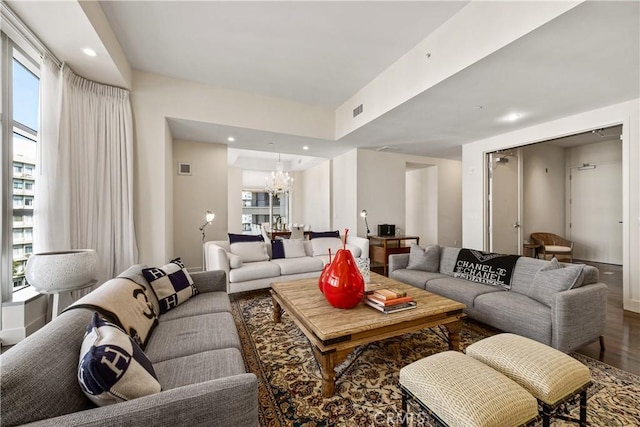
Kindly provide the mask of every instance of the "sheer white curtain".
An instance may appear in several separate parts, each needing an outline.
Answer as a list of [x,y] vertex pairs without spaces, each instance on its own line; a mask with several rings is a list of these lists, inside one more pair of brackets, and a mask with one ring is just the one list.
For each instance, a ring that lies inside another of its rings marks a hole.
[[62,172],[59,168],[59,143],[58,134],[60,115],[60,97],[62,81],[62,74],[60,68],[46,55],[41,66],[40,85],[40,125],[38,161],[36,166],[37,179],[35,189],[34,210],[33,249],[35,253],[70,249],[70,227],[68,207],[69,192],[64,189],[59,183],[64,180],[59,176]]
[[[34,228],[43,227],[41,234],[50,237],[44,250],[94,248],[100,260],[99,282],[116,275],[138,260],[133,217],[133,121],[128,91],[90,81],[74,74],[70,68],[63,66],[60,90],[58,137],[55,145],[57,149],[56,155],[45,157],[44,147],[49,141],[42,141],[43,151],[43,174],[47,174],[47,170],[56,174],[46,176],[47,184],[43,189],[48,195],[47,215],[36,215]],[[36,200],[41,194],[36,192]]]

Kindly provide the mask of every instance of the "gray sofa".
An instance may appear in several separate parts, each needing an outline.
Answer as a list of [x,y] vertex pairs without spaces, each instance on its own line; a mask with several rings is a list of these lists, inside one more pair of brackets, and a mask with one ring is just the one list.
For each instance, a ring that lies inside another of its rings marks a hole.
[[389,277],[466,304],[465,313],[471,318],[504,331],[527,337],[546,344],[565,352],[571,351],[599,339],[604,333],[606,314],[607,288],[605,284],[599,282],[599,272],[595,267],[584,266],[582,285],[552,294],[548,305],[530,297],[530,290],[537,272],[547,265],[549,261],[520,256],[514,268],[510,290],[453,277],[453,272],[460,248],[441,247],[439,269],[435,272],[407,269],[410,254],[398,254],[389,256]]
[[[162,392],[98,408],[84,395],[79,385],[77,375],[81,343],[93,311],[85,308],[77,308],[66,311],[38,331],[10,349],[0,357],[2,408],[2,426],[30,423],[51,426],[91,425],[126,426],[146,425],[161,426],[258,426],[257,376],[246,372],[241,352],[240,341],[231,312],[224,272],[210,271],[191,274],[199,293],[173,309],[158,317],[158,323],[147,342],[145,353],[151,361],[162,388]],[[140,272],[144,266],[133,266],[120,276],[133,279],[137,283],[147,283]],[[148,292],[149,302],[157,306],[158,302],[152,292]]]
[[[257,261],[247,261],[233,253],[229,241],[209,241],[204,243],[205,261],[206,270],[221,270],[226,273],[227,281],[227,290],[228,294],[266,288],[269,288],[272,282],[283,282],[301,279],[319,277],[325,264],[329,263],[329,256],[325,249],[327,245],[334,247],[333,255],[342,244],[333,245],[324,239],[320,239],[299,241],[301,248],[293,257],[274,259],[272,253],[272,246],[270,242],[260,243],[264,246],[265,259]],[[352,253],[354,257],[369,258],[369,239],[349,235],[346,242],[346,246]],[[315,243],[322,241],[326,243]]]

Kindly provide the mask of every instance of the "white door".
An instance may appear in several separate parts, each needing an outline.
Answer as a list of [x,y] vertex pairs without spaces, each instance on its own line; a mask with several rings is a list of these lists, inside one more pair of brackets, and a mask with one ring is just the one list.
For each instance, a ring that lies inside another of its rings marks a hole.
[[488,154],[489,168],[489,212],[489,251],[508,254],[519,254],[521,249],[520,204],[520,163],[517,149],[509,154],[499,153],[492,153]]
[[621,265],[622,261],[622,166],[620,162],[615,163],[597,164],[595,168],[572,168],[570,179],[570,239],[574,241],[574,258],[581,260]]

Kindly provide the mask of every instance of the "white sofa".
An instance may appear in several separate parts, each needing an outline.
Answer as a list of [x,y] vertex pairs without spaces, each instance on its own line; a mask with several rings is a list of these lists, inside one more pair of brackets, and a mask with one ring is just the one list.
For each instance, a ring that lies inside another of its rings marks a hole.
[[[247,255],[234,253],[228,240],[222,241],[210,241],[204,243],[205,259],[205,270],[225,270],[227,281],[227,290],[228,294],[265,288],[269,288],[271,283],[289,281],[306,278],[319,277],[324,265],[329,262],[327,247],[332,247],[332,254],[335,254],[338,245],[327,240],[321,239],[282,241],[291,246],[291,250],[285,250],[287,256],[283,258],[273,259],[271,242],[254,242],[254,247],[261,244],[266,253],[265,260]],[[347,247],[355,257],[369,258],[369,239],[353,236],[347,236]]]

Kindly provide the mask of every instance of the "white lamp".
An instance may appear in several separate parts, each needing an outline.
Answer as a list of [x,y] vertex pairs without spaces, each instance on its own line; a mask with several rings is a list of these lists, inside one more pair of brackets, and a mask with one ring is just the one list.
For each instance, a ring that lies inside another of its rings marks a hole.
[[206,226],[210,225],[213,220],[214,220],[215,216],[215,215],[212,211],[208,210],[205,213],[205,219],[206,221],[199,229],[201,232],[202,260],[202,271],[205,271],[205,253],[204,249],[205,235],[205,230]]
[[363,209],[360,214],[360,216],[364,219],[366,228],[367,236],[368,237],[370,233],[370,230],[368,226],[367,217],[367,211]]

